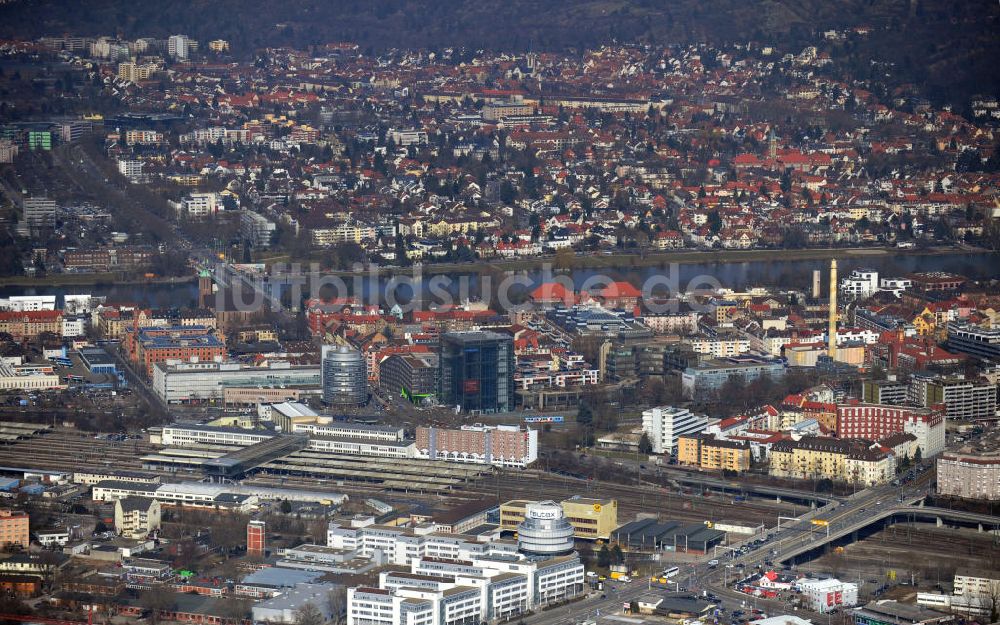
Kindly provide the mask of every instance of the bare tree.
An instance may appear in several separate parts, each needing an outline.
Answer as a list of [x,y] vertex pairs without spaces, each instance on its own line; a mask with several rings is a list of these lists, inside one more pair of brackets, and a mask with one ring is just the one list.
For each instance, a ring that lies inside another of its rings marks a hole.
[[140,605],[145,609],[150,611],[149,621],[152,625],[156,625],[160,622],[161,616],[161,612],[172,608],[174,604],[174,593],[165,587],[159,586],[155,586],[145,591],[140,595]]
[[321,611],[313,603],[307,603],[296,611],[295,618],[296,625],[324,625],[325,619]]
[[339,585],[329,591],[327,598],[328,606],[331,617],[331,622],[335,625],[339,625],[345,621],[347,602],[347,590],[345,586]]
[[247,598],[233,598],[228,600],[224,608],[224,613],[225,623],[230,623],[238,625],[244,621],[250,613],[253,601]]
[[988,611],[989,615],[989,623],[996,623],[1000,617],[1000,580],[989,580],[984,588],[980,590],[978,602],[981,609]]

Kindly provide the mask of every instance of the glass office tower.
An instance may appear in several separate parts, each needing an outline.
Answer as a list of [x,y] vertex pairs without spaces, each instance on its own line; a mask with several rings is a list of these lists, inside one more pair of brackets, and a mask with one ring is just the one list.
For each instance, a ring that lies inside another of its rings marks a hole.
[[459,406],[462,411],[474,414],[504,412],[514,409],[514,355],[513,338],[508,335],[486,331],[450,332],[442,335],[439,364],[439,397],[442,404]]

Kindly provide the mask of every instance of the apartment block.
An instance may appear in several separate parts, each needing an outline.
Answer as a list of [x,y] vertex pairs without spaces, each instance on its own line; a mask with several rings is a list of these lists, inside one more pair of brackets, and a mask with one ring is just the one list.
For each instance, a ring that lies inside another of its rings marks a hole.
[[17,545],[27,550],[30,543],[29,516],[27,513],[5,509],[0,509],[0,546],[5,546]]
[[652,445],[654,454],[672,454],[681,436],[698,433],[705,429],[708,423],[708,417],[694,414],[689,409],[667,406],[662,406],[643,411],[642,415],[643,431],[648,437]]
[[942,411],[938,409],[909,407],[885,404],[869,404],[856,402],[837,405],[836,433],[841,438],[855,438],[873,441],[898,433],[909,433],[915,436],[923,458],[928,458],[943,451],[945,443],[945,417]]
[[1000,452],[946,452],[937,459],[937,491],[939,495],[995,501],[1000,499]]
[[700,434],[691,436],[683,436],[678,439],[678,452],[677,457],[678,463],[702,468],[708,470],[724,470],[740,472],[750,469],[751,453],[750,444],[743,442],[717,439],[711,434]]

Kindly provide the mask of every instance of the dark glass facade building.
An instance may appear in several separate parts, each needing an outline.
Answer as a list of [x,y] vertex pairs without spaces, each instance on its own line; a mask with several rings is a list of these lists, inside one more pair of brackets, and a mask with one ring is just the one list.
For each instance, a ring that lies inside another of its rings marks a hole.
[[439,399],[442,404],[459,406],[463,412],[480,413],[506,412],[514,409],[514,355],[513,338],[508,335],[485,331],[451,332],[442,335],[439,363]]

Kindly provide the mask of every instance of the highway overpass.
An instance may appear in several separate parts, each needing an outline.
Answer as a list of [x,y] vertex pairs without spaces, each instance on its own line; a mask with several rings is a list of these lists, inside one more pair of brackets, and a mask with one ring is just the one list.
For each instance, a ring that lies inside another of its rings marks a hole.
[[779,545],[779,554],[772,559],[783,562],[804,562],[820,555],[830,546],[842,546],[862,539],[890,525],[897,523],[931,523],[941,526],[970,528],[1000,534],[1000,517],[955,510],[911,504],[916,502],[905,502],[892,506],[875,506],[872,510],[853,511],[845,518],[828,521],[825,526],[821,517],[809,522],[808,526],[797,527],[804,536],[801,540],[790,539],[788,545]]

